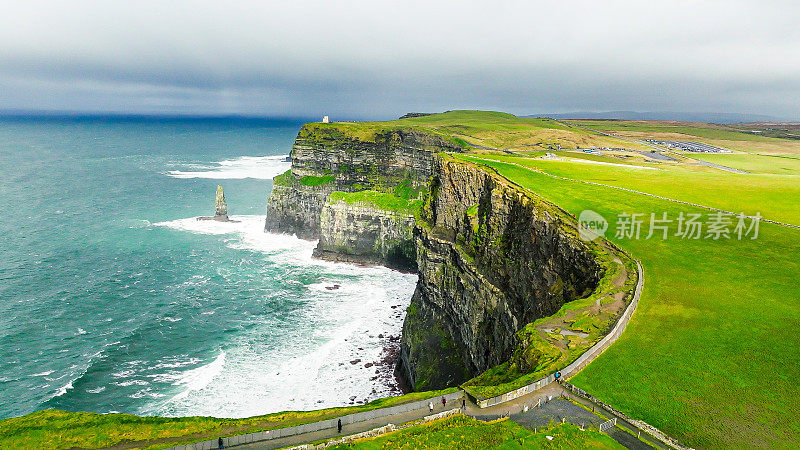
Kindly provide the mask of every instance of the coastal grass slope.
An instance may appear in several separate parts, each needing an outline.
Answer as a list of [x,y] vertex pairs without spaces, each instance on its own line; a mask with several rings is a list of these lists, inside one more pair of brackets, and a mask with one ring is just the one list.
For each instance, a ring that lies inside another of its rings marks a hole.
[[[559,165],[530,158],[480,155],[482,160],[506,177],[577,214],[587,209],[601,213],[612,225],[606,236],[641,261],[648,278],[637,310],[624,333],[616,343],[570,381],[631,416],[643,420],[679,438],[685,444],[701,447],[760,445],[768,447],[789,447],[800,445],[800,415],[793,400],[800,397],[800,366],[794,364],[798,339],[796,331],[800,318],[800,286],[796,281],[800,274],[800,230],[762,222],[758,239],[683,239],[675,236],[677,224],[670,225],[668,239],[629,239],[615,236],[614,223],[620,213],[667,214],[674,219],[680,212],[706,214],[710,211],[626,191],[557,178],[518,165],[526,166],[576,180],[588,177],[581,167],[563,163]],[[624,183],[645,191],[658,187],[660,193],[681,199],[699,195],[696,185],[711,184],[734,191],[747,184],[748,198],[709,196],[703,199],[711,205],[741,208],[748,213],[767,207],[771,215],[780,212],[784,201],[775,196],[772,184],[751,183],[752,175],[730,174],[723,178],[692,179],[686,184],[675,178],[665,183],[638,181],[636,171],[600,168],[594,176],[610,184]],[[773,179],[778,189],[794,189],[791,178],[780,183]],[[782,218],[798,221],[796,212],[784,211]]]
[[420,130],[432,135],[438,136],[467,150],[486,149],[498,149],[512,151],[518,151],[555,148],[557,145],[565,149],[600,147],[613,147],[640,150],[650,150],[647,146],[603,135],[567,125],[549,118],[522,118],[507,113],[487,111],[472,111],[460,110],[390,121],[376,122],[353,122],[315,123],[306,124],[300,136],[305,138],[339,137],[343,139],[356,139],[364,141],[373,141],[386,131],[409,129]]

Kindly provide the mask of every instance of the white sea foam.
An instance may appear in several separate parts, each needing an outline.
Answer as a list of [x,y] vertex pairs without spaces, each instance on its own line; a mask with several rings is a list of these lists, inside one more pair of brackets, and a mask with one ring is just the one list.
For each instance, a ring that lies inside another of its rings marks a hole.
[[55,371],[49,370],[51,371],[48,371],[37,373],[30,376],[39,377],[45,377],[53,373]]
[[63,386],[57,391],[53,397],[53,398],[62,396],[63,395],[67,393],[67,391],[73,389],[73,383],[71,380],[70,382]]
[[211,383],[222,371],[225,365],[225,351],[221,351],[216,359],[208,364],[185,372],[181,378],[174,383],[176,385],[183,385],[187,388],[175,397],[176,400],[183,398],[190,394],[191,392],[201,390]]
[[285,155],[279,155],[277,156],[263,156],[259,157],[249,156],[245,156],[230,160],[225,160],[217,162],[207,166],[196,166],[197,170],[192,171],[171,170],[166,175],[176,178],[239,179],[251,178],[256,179],[270,179],[286,171],[290,168],[291,164]]
[[[305,286],[294,300],[303,306],[288,318],[266,323],[257,323],[245,334],[234,337],[214,360],[191,370],[173,370],[154,373],[151,379],[170,380],[180,389],[174,397],[154,401],[141,409],[140,413],[177,416],[198,414],[222,417],[242,417],[290,409],[298,410],[347,405],[353,400],[364,401],[393,394],[386,382],[375,380],[377,367],[370,364],[380,360],[389,336],[400,336],[403,312],[408,305],[416,283],[416,275],[399,273],[382,267],[368,267],[312,259],[312,252],[317,242],[301,240],[294,237],[263,232],[265,216],[231,216],[236,222],[199,221],[193,218],[153,224],[198,234],[219,235],[229,248],[263,252],[268,260],[290,272],[301,272],[308,281],[296,283]],[[281,327],[280,342],[275,341],[275,327]],[[338,284],[338,289],[326,289]]]
[[228,246],[232,248],[255,250],[270,253],[282,251],[292,251],[295,256],[301,256],[304,260],[311,261],[311,254],[317,242],[298,239],[291,236],[264,232],[265,215],[232,215],[229,222],[225,222],[210,220],[198,220],[194,218],[180,219],[172,221],[155,223],[154,226],[166,227],[198,234],[223,235],[238,235],[239,239],[235,241],[227,242]]

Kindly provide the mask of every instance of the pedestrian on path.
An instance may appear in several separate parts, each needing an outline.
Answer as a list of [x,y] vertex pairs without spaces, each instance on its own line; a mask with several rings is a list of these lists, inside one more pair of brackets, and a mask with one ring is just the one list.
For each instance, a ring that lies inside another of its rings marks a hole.
[[466,404],[466,402],[465,397],[462,397],[462,411],[465,410]]
[[341,433],[342,431],[342,422],[340,418],[337,423],[338,433]]
[[224,444],[223,439],[224,438],[220,437],[218,439],[218,449],[220,450],[224,449]]
[[443,395],[442,397],[441,400],[443,406],[443,410],[445,409],[446,403],[446,399]]
[[429,410],[432,414],[434,407],[434,405],[432,401],[430,401],[428,407],[429,405]]

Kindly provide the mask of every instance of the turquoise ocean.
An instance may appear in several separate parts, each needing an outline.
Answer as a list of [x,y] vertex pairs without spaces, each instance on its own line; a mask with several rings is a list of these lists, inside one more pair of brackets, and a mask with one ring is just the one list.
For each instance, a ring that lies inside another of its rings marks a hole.
[[[113,117],[109,118],[50,118],[0,119],[0,390],[0,419],[47,408],[99,412],[124,412],[144,415],[242,417],[284,410],[312,409],[356,403],[397,393],[389,364],[379,364],[395,346],[417,277],[382,268],[312,260],[313,242],[262,231],[272,177],[290,168],[286,159],[300,122],[250,119],[166,119]],[[195,217],[212,215],[217,183],[223,185],[233,223],[198,221]]]

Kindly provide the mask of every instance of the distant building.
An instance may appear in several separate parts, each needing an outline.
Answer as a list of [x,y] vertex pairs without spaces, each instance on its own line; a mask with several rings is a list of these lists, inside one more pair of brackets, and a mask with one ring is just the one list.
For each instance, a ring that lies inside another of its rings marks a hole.
[[330,123],[329,116],[325,115],[322,119],[322,123]]

